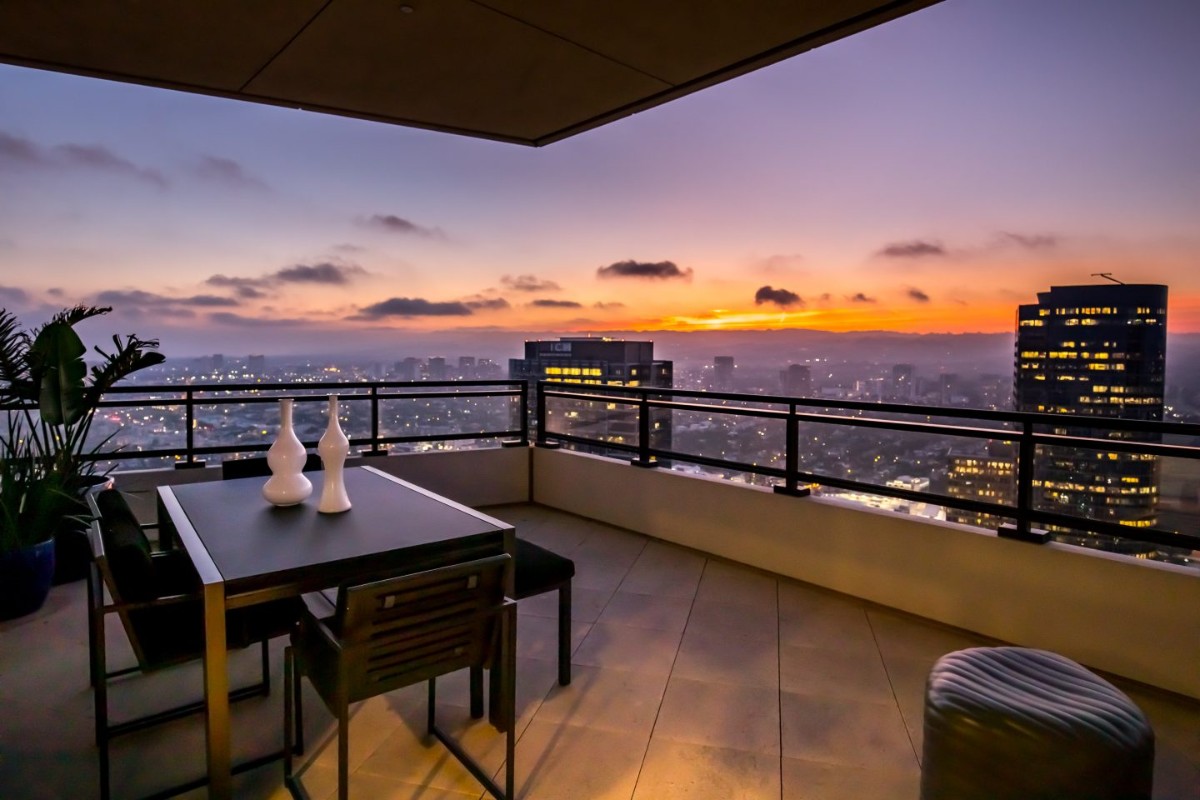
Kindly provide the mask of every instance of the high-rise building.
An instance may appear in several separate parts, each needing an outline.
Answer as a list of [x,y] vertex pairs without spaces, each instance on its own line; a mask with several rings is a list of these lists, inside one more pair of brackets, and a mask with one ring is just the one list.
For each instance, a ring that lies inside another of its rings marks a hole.
[[265,372],[265,356],[260,354],[252,354],[247,357],[247,372],[256,375],[263,375]]
[[[1151,420],[1162,419],[1167,317],[1167,286],[1114,284],[1059,286],[1038,294],[1038,303],[1019,306],[1016,345],[1015,407],[1018,411]],[[1058,511],[1135,527],[1155,526],[1159,491],[1159,463],[1155,456],[1099,450],[1047,447],[1037,462],[1034,478],[1034,504],[1039,510]],[[1054,431],[1066,435],[1133,438],[1139,434],[1110,432],[1105,434],[1084,426],[1064,426]],[[1084,544],[1095,544],[1095,537],[1075,536],[1056,530],[1056,537]]]
[[448,379],[446,359],[443,357],[430,357],[427,362],[426,369],[426,379],[432,381],[444,381]]
[[395,362],[393,369],[397,380],[410,382],[418,380],[419,359],[410,356],[405,358],[401,361]]
[[714,391],[727,392],[732,391],[734,386],[735,360],[733,356],[715,356],[713,363],[713,380],[711,386]]
[[[950,453],[947,474],[947,492],[949,496],[967,500],[973,500],[1011,506],[1016,496],[1016,468],[1014,446],[1011,442],[989,441],[981,452],[967,453]],[[995,530],[1004,522],[1003,518],[993,515],[947,507],[947,520]]]
[[812,384],[810,368],[806,365],[790,364],[787,369],[780,372],[780,382],[782,393],[789,396],[802,397],[808,397],[812,395]]
[[[509,359],[509,378],[528,380],[532,392],[535,382],[541,380],[632,386],[673,388],[673,361],[654,359],[653,341],[635,341],[600,338],[564,337],[557,340],[526,341],[523,359]],[[559,432],[572,433],[616,443],[634,444],[638,442],[637,409],[633,404],[578,402],[560,404],[556,415],[548,408],[548,422]],[[671,449],[670,411],[651,410],[651,447]],[[531,394],[530,410],[534,408]]]
[[911,400],[915,394],[914,377],[915,367],[911,364],[895,364],[892,369],[892,396],[899,400]]

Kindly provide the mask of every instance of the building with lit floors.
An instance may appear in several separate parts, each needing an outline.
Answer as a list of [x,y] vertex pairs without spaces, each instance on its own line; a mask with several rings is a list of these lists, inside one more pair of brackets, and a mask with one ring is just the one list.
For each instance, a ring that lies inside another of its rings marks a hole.
[[[1111,284],[1059,286],[1038,294],[1038,302],[1019,306],[1016,342],[1015,409],[1020,411],[1157,421],[1162,420],[1167,322],[1167,286]],[[1047,447],[1037,461],[1033,486],[1035,507],[1048,511],[1062,511],[1134,527],[1152,527],[1156,524],[1159,493],[1159,461],[1154,455]],[[1055,530],[1055,538],[1108,549],[1128,550],[1122,542]],[[1071,436],[1092,436],[1095,432],[1085,426],[1064,426],[1052,432]],[[1111,434],[1146,439],[1150,434]],[[1134,552],[1153,547],[1137,544]]]
[[[1014,504],[1016,496],[1016,477],[1014,447],[1013,443],[989,441],[979,453],[950,453],[947,472],[947,493],[950,497],[1006,505]],[[994,530],[1007,520],[994,515],[947,507],[947,520]]]
[[[525,342],[524,358],[509,359],[509,378],[527,380],[531,393],[536,382],[544,380],[617,386],[673,388],[673,361],[654,359],[654,342],[580,337],[563,337],[557,340],[535,340]],[[563,432],[574,433],[615,443],[634,445],[638,443],[637,407],[632,404],[571,402],[547,410],[547,424]],[[666,450],[671,448],[672,430],[670,411],[651,410],[650,446]]]

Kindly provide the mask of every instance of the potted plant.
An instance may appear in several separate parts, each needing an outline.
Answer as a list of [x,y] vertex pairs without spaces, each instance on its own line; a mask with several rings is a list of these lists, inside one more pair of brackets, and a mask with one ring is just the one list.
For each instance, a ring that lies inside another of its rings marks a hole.
[[112,352],[94,348],[100,359],[89,368],[84,360],[87,350],[74,328],[78,322],[111,312],[111,307],[76,306],[61,311],[42,327],[26,332],[9,309],[0,309],[0,405],[8,419],[0,434],[0,515],[0,555],[48,541],[56,541],[57,580],[82,577],[88,559],[85,535],[80,520],[87,511],[83,493],[103,479],[107,471],[99,469],[95,457],[108,441],[89,442],[94,414],[104,393],[129,374],[164,361],[156,340],[144,340],[135,335],[114,336]]

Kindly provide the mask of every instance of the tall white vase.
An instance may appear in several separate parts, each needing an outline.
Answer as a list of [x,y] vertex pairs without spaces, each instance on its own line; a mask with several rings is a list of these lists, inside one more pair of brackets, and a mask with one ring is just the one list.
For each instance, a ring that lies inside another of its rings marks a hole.
[[318,444],[318,449],[323,465],[323,486],[317,511],[324,513],[341,513],[351,508],[351,503],[347,493],[344,481],[344,465],[349,453],[349,440],[341,429],[338,417],[338,396],[330,395],[328,402],[328,420],[327,427]]
[[293,398],[282,398],[280,402],[280,428],[275,441],[268,451],[267,459],[273,476],[263,485],[262,492],[265,499],[277,506],[288,506],[300,503],[312,494],[312,482],[302,473],[307,455],[303,445],[295,434],[292,418]]

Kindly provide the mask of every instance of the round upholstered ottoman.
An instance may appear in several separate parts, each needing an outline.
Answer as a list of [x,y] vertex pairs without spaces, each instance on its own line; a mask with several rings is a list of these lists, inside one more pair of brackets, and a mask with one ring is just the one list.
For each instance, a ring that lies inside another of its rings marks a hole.
[[1047,651],[1015,647],[971,648],[946,654],[933,666],[926,685],[921,800],[1151,800],[1154,734],[1144,714],[1123,692],[1071,660]]

